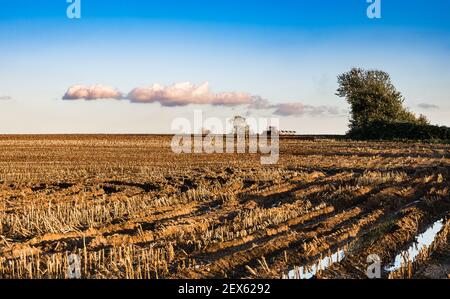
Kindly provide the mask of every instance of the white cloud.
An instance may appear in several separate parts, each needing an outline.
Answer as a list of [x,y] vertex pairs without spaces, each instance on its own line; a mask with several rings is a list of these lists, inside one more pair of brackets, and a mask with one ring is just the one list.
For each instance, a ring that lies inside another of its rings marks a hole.
[[418,104],[418,107],[424,109],[439,109],[439,106],[432,104],[425,103],[422,103]]
[[331,116],[329,115],[335,116],[340,114],[340,110],[336,107],[328,106],[319,106],[305,105],[301,103],[282,103],[271,106],[276,109],[273,114],[283,116],[302,116],[306,114],[313,116],[320,116],[318,115],[327,116]]
[[195,85],[188,82],[181,83],[177,83],[167,87],[157,84],[150,87],[141,87],[133,89],[128,95],[127,97],[131,102],[140,103],[149,103],[158,102],[163,106],[183,106],[191,104],[208,104],[215,105],[234,106],[246,104],[250,104],[253,102],[253,98],[250,94],[234,92],[212,93],[209,88],[209,83],[207,82],[200,85]]
[[68,89],[66,93],[62,99],[68,100],[72,100],[83,99],[87,100],[102,99],[118,99],[122,98],[122,94],[114,88],[106,86],[99,85],[95,85],[89,88],[81,85],[74,85]]
[[163,106],[169,107],[182,106],[193,104],[202,105],[229,106],[233,107],[243,105],[252,110],[274,110],[273,114],[281,116],[294,116],[299,117],[305,115],[320,116],[335,116],[340,114],[339,108],[328,106],[319,106],[305,105],[301,103],[285,103],[273,104],[262,97],[241,92],[228,92],[214,93],[210,90],[208,81],[199,85],[195,85],[189,82],[184,82],[166,86],[155,84],[149,87],[136,87],[125,96],[115,88],[100,85],[96,85],[89,88],[79,85],[75,85],[69,88],[63,98],[67,100],[73,100],[84,99],[88,100],[103,99],[118,99],[127,100],[133,103],[158,103]]

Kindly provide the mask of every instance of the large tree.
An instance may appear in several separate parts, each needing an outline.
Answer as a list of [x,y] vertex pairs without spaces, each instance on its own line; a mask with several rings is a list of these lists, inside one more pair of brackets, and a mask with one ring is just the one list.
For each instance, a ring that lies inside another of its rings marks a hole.
[[391,81],[389,74],[383,71],[377,70],[366,70],[358,68],[353,68],[352,70],[338,76],[338,81],[339,87],[337,91],[337,95],[345,98],[351,107],[351,113],[350,126],[351,130],[367,127],[376,122],[395,123],[404,123],[425,124],[429,123],[424,116],[417,117],[403,106],[404,99],[402,95],[394,86]]

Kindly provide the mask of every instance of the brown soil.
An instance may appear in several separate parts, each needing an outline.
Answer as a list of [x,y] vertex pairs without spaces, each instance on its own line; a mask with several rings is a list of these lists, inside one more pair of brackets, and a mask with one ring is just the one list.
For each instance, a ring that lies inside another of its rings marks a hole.
[[[340,248],[345,248],[347,258],[316,274],[316,278],[366,278],[367,255],[378,254],[385,265],[410,244],[416,235],[439,218],[448,217],[450,212],[449,180],[450,146],[435,144],[282,139],[279,164],[262,166],[258,154],[191,154],[177,155],[171,152],[169,136],[0,136],[0,278],[68,278],[68,256],[74,252],[80,259],[82,278],[279,278],[295,266],[310,264]],[[446,237],[444,242],[436,243],[417,265],[411,266],[410,276],[416,278],[445,278],[449,273],[449,245]]]

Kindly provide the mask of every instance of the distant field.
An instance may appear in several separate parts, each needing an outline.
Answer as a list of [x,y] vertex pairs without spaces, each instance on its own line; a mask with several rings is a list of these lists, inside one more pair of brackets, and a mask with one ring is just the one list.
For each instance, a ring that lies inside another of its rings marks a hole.
[[[82,278],[278,278],[287,277],[348,278],[366,278],[367,256],[376,253],[382,260],[382,277],[446,278],[450,273],[450,248],[448,240],[450,229],[450,145],[378,142],[356,142],[328,139],[309,140],[292,138],[281,139],[279,164],[261,166],[258,154],[173,154],[170,147],[171,136],[121,135],[0,136],[0,278],[68,278],[68,256],[74,252],[80,257]],[[419,250],[413,261],[392,265],[397,255],[411,246],[416,237],[426,231],[430,245]],[[318,271],[315,266],[320,260],[324,269]]]

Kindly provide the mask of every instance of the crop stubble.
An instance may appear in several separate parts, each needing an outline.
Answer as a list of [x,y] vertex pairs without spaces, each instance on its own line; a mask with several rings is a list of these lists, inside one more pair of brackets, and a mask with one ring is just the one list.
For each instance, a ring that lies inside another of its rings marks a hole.
[[434,245],[415,263],[389,277],[419,277],[442,278],[450,274],[448,234],[450,204],[449,193],[450,145],[433,144],[320,140],[281,139],[279,164],[261,166],[258,154],[193,154],[175,155],[170,148],[171,136],[131,135],[42,135],[38,136],[0,136],[0,278],[67,278],[68,256],[72,253],[80,255],[82,278],[279,278],[295,266],[311,263],[341,248],[345,248],[345,259],[318,273],[317,278],[365,278],[368,254],[378,254],[385,265],[410,244],[416,235],[439,218],[444,218],[446,227],[440,234]]

